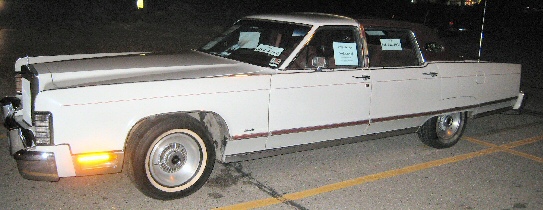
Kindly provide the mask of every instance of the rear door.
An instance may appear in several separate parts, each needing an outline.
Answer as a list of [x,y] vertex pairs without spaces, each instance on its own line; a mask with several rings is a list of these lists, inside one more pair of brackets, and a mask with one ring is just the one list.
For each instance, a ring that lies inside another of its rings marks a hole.
[[420,121],[423,117],[440,108],[440,84],[438,68],[434,65],[425,65],[413,32],[405,29],[377,28],[366,29],[366,34],[369,53],[371,77],[372,79],[372,92],[370,113],[372,120],[368,133],[387,131],[420,125]]

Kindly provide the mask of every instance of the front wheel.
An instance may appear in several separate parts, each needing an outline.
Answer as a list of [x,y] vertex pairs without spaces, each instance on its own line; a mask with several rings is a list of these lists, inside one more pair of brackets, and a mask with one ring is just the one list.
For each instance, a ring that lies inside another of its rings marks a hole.
[[203,126],[197,121],[189,119],[166,119],[152,126],[138,139],[134,139],[130,160],[131,167],[129,171],[130,176],[137,187],[141,192],[150,197],[163,200],[168,200],[180,198],[191,194],[200,188],[207,180],[213,168],[215,156],[214,148],[208,137]]
[[459,112],[433,117],[431,118],[422,125],[417,133],[422,142],[427,145],[436,148],[446,148],[450,147],[454,145],[459,141],[462,136],[463,132],[465,128],[467,117],[465,112]]

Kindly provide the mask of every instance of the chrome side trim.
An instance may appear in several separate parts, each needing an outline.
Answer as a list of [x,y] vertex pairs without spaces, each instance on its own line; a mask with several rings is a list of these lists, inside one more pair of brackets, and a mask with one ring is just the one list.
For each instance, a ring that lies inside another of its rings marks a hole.
[[276,130],[271,132],[271,135],[281,135],[293,133],[299,133],[311,131],[322,130],[330,129],[334,128],[345,127],[360,125],[369,124],[369,120],[362,120],[360,121],[348,122],[331,124],[327,125],[314,126],[310,127],[295,128],[293,129]]
[[225,163],[242,161],[247,160],[256,159],[285,154],[297,152],[340,145],[347,144],[355,143],[363,141],[373,140],[383,138],[412,133],[417,131],[418,127],[412,127],[414,128],[409,128],[374,134],[364,135],[356,137],[347,138],[332,140],[325,141],[316,143],[297,145],[287,147],[272,149],[264,150],[256,152],[251,152],[238,154],[228,155],[225,158]]
[[472,105],[447,109],[440,110],[436,111],[432,111],[428,112],[411,114],[395,116],[387,117],[372,119],[370,123],[380,122],[387,121],[402,119],[417,117],[428,116],[436,116],[442,114],[456,112],[472,109],[477,108],[493,105],[502,103],[512,101],[516,99],[515,97],[510,97],[512,98],[509,98],[493,101]]
[[[370,140],[405,134],[417,132],[418,127],[409,128],[365,135],[356,137],[324,141],[316,143],[297,145],[282,148],[270,149],[252,152],[228,155],[225,158],[224,162],[234,162],[268,157],[277,155],[321,148]],[[369,123],[383,122],[418,117],[428,116],[429,117],[447,113],[463,111],[467,111],[471,109],[489,107],[503,103],[509,103],[518,100],[514,97],[504,99],[468,106],[447,109],[429,112],[406,115],[388,117],[373,119]],[[343,124],[336,124],[338,125],[322,127],[318,126],[309,128],[297,129],[292,129],[285,132],[277,133],[277,131],[271,133],[276,135],[310,131],[317,130],[334,128],[343,126]],[[502,108],[495,108],[491,110],[482,112],[477,114],[477,117],[498,112],[502,112],[505,110],[510,110],[512,106],[507,106]]]

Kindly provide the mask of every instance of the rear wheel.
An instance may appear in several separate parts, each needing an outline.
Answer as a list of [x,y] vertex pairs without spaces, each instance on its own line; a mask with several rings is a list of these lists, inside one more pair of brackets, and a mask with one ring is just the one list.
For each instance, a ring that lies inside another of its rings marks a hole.
[[147,131],[140,136],[141,138],[131,140],[130,164],[129,174],[138,189],[147,196],[158,199],[165,200],[180,198],[191,194],[200,188],[207,180],[214,166],[215,153],[213,145],[210,141],[204,127],[198,121],[191,119],[183,119],[175,118],[162,120],[155,125],[148,128]]
[[462,136],[463,132],[465,128],[467,117],[465,112],[458,112],[434,117],[430,119],[421,126],[418,132],[419,137],[423,143],[429,146],[436,148],[446,148],[450,147],[454,145],[459,141]]

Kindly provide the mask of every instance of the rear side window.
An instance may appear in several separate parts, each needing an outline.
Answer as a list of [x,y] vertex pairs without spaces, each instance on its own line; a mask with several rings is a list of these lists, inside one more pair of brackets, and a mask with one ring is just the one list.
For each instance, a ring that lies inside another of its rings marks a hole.
[[366,31],[366,36],[368,47],[369,58],[371,67],[391,67],[414,66],[418,66],[422,64],[422,58],[420,54],[420,51],[413,32],[409,30],[403,29],[377,28],[368,28]]

